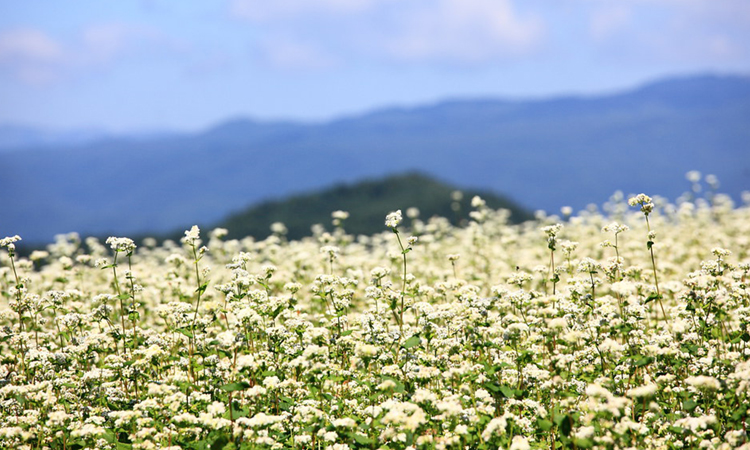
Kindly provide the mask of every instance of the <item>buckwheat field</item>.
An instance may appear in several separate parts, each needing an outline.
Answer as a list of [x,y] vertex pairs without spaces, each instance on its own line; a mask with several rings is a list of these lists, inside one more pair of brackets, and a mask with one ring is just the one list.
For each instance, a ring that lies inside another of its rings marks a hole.
[[15,249],[18,235],[0,240],[0,448],[7,449],[463,449],[750,449],[746,428],[750,388],[750,207],[734,205],[728,197],[685,198],[674,204],[642,194],[631,198],[615,195],[603,208],[538,218],[520,225],[509,225],[507,212],[490,210],[475,197],[469,221],[458,228],[441,218],[420,218],[417,209],[387,215],[381,234],[363,237],[346,234],[347,212],[334,211],[332,226],[315,228],[307,239],[287,241],[281,223],[267,240],[224,240],[225,230],[188,229],[181,242],[135,242],[122,236],[101,241],[67,234],[45,249],[20,258]]

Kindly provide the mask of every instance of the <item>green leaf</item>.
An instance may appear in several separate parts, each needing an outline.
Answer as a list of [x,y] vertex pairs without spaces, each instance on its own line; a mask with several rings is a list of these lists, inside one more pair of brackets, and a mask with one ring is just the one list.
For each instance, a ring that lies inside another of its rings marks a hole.
[[555,418],[555,422],[556,422],[561,432],[565,436],[569,436],[571,431],[573,427],[573,418],[568,414],[563,415],[559,415]]
[[592,441],[588,439],[577,438],[574,440],[574,444],[579,448],[591,448],[593,447],[593,443]]
[[369,445],[375,442],[374,441],[374,440],[368,437],[358,433],[351,433],[350,436],[353,439],[359,444],[362,445]]
[[285,307],[283,304],[279,306],[271,313],[271,317],[274,319],[276,319],[276,318]]
[[249,383],[245,382],[236,382],[232,383],[229,383],[219,387],[221,389],[227,392],[234,392],[243,390],[247,389],[251,387]]
[[417,336],[412,336],[404,342],[403,347],[403,348],[408,349],[416,346],[420,344],[421,342],[420,338]]
[[686,411],[691,412],[698,406],[698,402],[694,400],[690,399],[683,401],[683,407]]
[[110,429],[105,429],[104,436],[105,441],[111,444],[116,442],[117,440],[117,436],[114,430]]
[[189,331],[188,330],[183,328],[178,328],[180,329],[176,329],[175,331],[188,337],[189,338],[193,338],[193,334]]
[[225,434],[220,434],[216,439],[210,446],[210,450],[221,450],[229,443],[229,439],[228,438]]
[[545,419],[541,419],[537,421],[537,423],[538,427],[545,432],[550,430],[553,426],[553,423],[550,421]]
[[653,357],[645,356],[640,356],[633,362],[634,366],[638,367],[642,367],[652,363],[655,359]]
[[511,388],[505,385],[501,385],[499,389],[506,398],[513,398],[515,394],[515,391]]
[[495,392],[495,393],[500,391],[500,386],[496,381],[492,382],[493,383],[488,382],[484,384],[484,387],[490,391]]
[[657,293],[652,293],[652,294],[648,296],[644,303],[646,304],[650,303],[650,302],[660,298],[660,295],[656,294]]

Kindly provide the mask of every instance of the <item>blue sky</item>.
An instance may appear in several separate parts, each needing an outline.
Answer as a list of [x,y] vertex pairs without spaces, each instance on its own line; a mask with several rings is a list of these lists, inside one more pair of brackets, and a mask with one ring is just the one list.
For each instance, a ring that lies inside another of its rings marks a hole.
[[118,1],[0,0],[0,122],[58,128],[98,127],[117,132],[156,130],[200,130],[230,117],[245,116],[266,120],[283,119],[319,121],[389,106],[410,106],[454,98],[491,96],[521,98],[609,92],[629,88],[660,77],[699,73],[750,73],[750,0],[219,0],[185,1],[140,0]]

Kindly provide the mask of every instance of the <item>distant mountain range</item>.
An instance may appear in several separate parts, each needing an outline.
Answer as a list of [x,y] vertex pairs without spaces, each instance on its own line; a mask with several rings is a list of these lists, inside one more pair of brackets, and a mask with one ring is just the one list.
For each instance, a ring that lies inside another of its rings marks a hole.
[[57,233],[76,231],[85,234],[114,234],[159,233],[197,223],[214,223],[251,205],[345,182],[417,170],[465,188],[477,188],[502,193],[528,208],[557,212],[564,204],[579,209],[590,203],[602,203],[615,191],[664,195],[673,199],[690,188],[683,175],[690,169],[718,175],[722,191],[739,198],[741,190],[750,189],[750,76],[698,76],[664,80],[629,91],[610,95],[529,100],[456,100],[415,108],[393,108],[319,124],[233,120],[201,133],[131,138],[108,138],[62,147],[36,146],[0,151],[0,196],[7,201],[0,219],[0,235],[20,234],[27,241],[48,241]]
[[58,130],[42,129],[29,126],[6,124],[0,125],[0,151],[13,150],[21,148],[63,148],[90,143],[97,140],[104,140],[110,136],[102,130],[94,129]]

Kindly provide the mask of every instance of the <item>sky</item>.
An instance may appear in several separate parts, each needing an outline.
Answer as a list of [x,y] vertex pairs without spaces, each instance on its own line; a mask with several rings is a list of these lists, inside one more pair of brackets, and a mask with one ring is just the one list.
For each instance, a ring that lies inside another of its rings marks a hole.
[[408,107],[460,98],[536,98],[565,95],[591,95],[625,90],[664,77],[711,73],[750,74],[750,0],[271,0],[136,0],[120,1],[0,0],[0,124],[26,125],[56,129],[97,128],[112,132],[175,131],[201,130],[231,118],[248,117],[263,120],[323,121],[392,106]]

